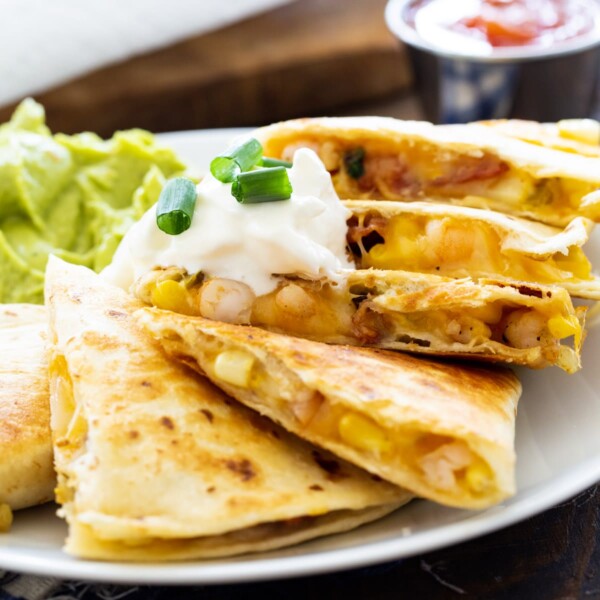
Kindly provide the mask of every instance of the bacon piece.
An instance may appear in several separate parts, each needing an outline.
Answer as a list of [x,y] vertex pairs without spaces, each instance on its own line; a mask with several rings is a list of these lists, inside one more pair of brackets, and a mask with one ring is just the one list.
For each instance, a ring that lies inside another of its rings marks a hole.
[[447,173],[434,179],[431,184],[435,186],[440,186],[448,184],[457,184],[492,178],[502,174],[509,169],[508,165],[495,156],[485,154],[482,158],[465,157],[461,157],[455,164],[451,165]]

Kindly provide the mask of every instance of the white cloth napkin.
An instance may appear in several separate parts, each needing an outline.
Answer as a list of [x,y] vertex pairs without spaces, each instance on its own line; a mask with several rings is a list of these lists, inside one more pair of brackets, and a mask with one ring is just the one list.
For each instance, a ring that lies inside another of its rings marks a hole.
[[91,70],[146,52],[236,21],[255,13],[265,11],[290,0],[0,0],[0,106],[57,85]]

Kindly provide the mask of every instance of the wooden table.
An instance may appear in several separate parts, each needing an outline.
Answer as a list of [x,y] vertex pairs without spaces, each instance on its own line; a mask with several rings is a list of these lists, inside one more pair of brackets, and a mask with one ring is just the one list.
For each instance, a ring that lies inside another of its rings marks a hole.
[[[405,118],[420,118],[419,105],[409,91],[410,75],[405,57],[383,25],[382,13],[385,0],[304,0],[212,34],[94,73],[40,96],[47,107],[51,126],[64,131],[91,129],[107,135],[116,128],[143,126],[158,131],[204,127],[257,125],[279,119],[314,114],[382,114]],[[235,586],[165,589],[145,587],[127,594],[128,600],[172,598],[214,600],[249,598],[294,600],[299,599],[440,599],[464,596],[491,599],[535,599],[600,598],[600,534],[598,527],[600,488],[594,487],[557,507],[517,525],[479,539],[417,557],[365,569],[306,578]],[[0,111],[0,119],[9,115],[10,107]],[[84,598],[100,597],[91,589]]]

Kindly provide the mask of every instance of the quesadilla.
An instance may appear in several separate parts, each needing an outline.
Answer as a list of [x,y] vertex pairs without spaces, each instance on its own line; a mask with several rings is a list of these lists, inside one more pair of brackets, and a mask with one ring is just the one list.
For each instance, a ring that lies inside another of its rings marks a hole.
[[197,369],[233,397],[283,425],[286,429],[387,480],[407,488],[423,497],[456,507],[481,508],[491,505],[514,493],[514,426],[517,403],[521,390],[519,381],[510,370],[461,366],[420,359],[399,353],[318,343],[273,333],[252,327],[239,326],[152,309],[145,309],[136,315],[171,356]]
[[134,285],[134,293],[147,304],[185,314],[202,316],[226,322],[259,326],[276,332],[299,336],[321,342],[367,346],[429,354],[517,364],[537,368],[555,365],[571,373],[579,369],[586,307],[574,307],[569,295],[564,289],[536,284],[485,279],[457,279],[403,271],[349,270],[340,273],[339,282],[312,281],[289,277],[280,277],[277,288],[268,294],[256,297],[248,286],[240,282],[218,278],[203,278],[202,273],[189,275],[180,268],[152,270]]
[[23,304],[0,304],[0,512],[3,504],[14,510],[28,507],[52,500],[54,496],[55,477],[52,460],[52,444],[50,426],[50,412],[46,354],[44,334],[47,326],[46,309],[42,306]]
[[492,211],[424,202],[403,203],[399,202],[345,201],[345,206],[353,212],[348,224],[348,242],[358,268],[397,269],[453,277],[493,278],[562,286],[573,296],[596,300],[600,300],[600,279],[591,273],[591,264],[580,247],[588,240],[593,224],[589,219],[575,218],[564,230]]
[[279,123],[257,130],[254,134],[263,145],[265,156],[290,160],[295,150],[302,146],[316,150],[331,175],[336,190],[341,199],[374,199],[412,201],[426,198],[466,206],[496,210],[558,226],[566,226],[574,217],[583,216],[600,223],[600,160],[596,157],[582,156],[535,145],[494,132],[491,128],[476,124],[468,125],[436,126],[429,123],[405,121],[381,117],[349,117],[302,119]]
[[136,323],[131,314],[142,305],[120,289],[108,285],[88,269],[66,264],[51,256],[47,272],[46,289],[52,336],[50,371],[52,422],[58,478],[57,499],[70,526],[66,552],[85,558],[131,560],[169,560],[219,556],[265,550],[348,529],[380,517],[408,500],[410,494],[307,444],[231,400],[209,382],[183,366],[170,361],[159,346]]

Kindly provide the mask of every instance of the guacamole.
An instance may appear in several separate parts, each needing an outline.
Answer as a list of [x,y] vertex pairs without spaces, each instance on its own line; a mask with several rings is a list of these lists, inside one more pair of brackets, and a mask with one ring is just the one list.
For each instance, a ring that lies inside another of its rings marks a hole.
[[119,131],[109,140],[103,140],[93,133],[83,133],[71,136],[60,134],[52,135],[46,125],[43,106],[28,98],[20,104],[9,122],[0,126],[0,303],[43,303],[44,272],[48,255],[53,253],[67,261],[87,266],[98,272],[109,263],[121,239],[129,227],[156,202],[165,179],[183,170],[184,166],[170,149],[159,146],[150,133],[140,130]]

